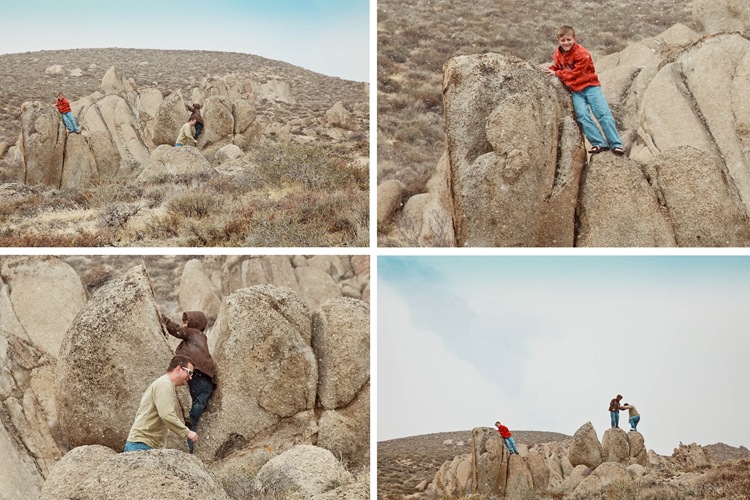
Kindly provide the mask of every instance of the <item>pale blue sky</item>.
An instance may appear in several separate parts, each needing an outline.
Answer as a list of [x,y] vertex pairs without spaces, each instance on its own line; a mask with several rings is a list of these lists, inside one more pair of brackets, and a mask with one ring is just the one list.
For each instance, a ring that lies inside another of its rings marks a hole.
[[3,27],[0,31],[0,53],[11,53],[46,50],[105,47],[207,50],[248,53],[286,62],[328,75],[358,81],[369,81],[369,0],[128,0],[121,2],[103,2],[99,0],[73,0],[65,2],[42,0],[3,2]]
[[[648,447],[668,456],[679,442],[709,444],[721,441],[734,446],[750,446],[750,430],[741,416],[750,412],[750,403],[742,395],[750,375],[747,354],[750,350],[750,258],[746,257],[378,257],[378,440],[436,432],[463,430],[504,421],[511,429],[556,431],[572,435],[585,422],[592,421],[600,438],[609,425],[608,402],[619,392],[643,414],[640,426]],[[621,426],[627,423],[627,412],[621,413]]]

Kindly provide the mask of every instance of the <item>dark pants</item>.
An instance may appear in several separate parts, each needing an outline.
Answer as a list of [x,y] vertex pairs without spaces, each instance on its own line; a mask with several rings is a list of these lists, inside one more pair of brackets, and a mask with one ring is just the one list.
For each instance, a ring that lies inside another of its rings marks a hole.
[[203,124],[196,122],[195,127],[195,132],[194,139],[196,139],[197,140],[203,129]]
[[211,378],[207,375],[196,370],[193,376],[189,382],[189,388],[192,401],[192,406],[189,413],[189,417],[192,423],[192,428],[193,432],[197,428],[198,422],[207,405],[209,399],[214,389],[214,385]]
[[[209,399],[213,391],[215,386],[212,381],[211,377],[195,369],[193,377],[188,381],[190,393],[192,400],[192,406],[189,415],[192,425],[188,427],[193,431],[196,431],[198,422],[206,407]],[[193,442],[188,439],[188,446],[191,452],[193,451]]]

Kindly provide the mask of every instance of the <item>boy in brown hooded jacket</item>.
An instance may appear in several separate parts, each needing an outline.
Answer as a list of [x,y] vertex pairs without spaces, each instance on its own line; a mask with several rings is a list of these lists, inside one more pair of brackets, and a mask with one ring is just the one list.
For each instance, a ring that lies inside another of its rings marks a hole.
[[[175,351],[176,355],[186,356],[193,360],[195,367],[193,375],[188,384],[192,400],[192,405],[186,425],[190,430],[195,431],[199,420],[216,385],[216,369],[211,355],[208,348],[207,337],[204,331],[208,322],[204,313],[199,311],[187,311],[182,314],[183,325],[181,326],[162,314],[162,318],[169,334],[182,340]],[[192,442],[187,442],[192,453]]]

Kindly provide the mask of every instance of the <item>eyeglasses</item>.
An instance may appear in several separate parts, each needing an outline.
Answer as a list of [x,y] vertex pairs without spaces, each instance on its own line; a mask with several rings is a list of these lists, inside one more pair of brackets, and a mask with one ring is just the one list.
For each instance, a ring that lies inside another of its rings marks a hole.
[[187,372],[190,377],[194,376],[193,375],[194,370],[188,369],[186,367],[182,366],[180,367]]

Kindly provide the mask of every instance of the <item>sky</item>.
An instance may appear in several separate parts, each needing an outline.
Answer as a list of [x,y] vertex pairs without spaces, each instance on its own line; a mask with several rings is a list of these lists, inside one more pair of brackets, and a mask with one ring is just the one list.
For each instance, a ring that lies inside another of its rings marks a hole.
[[[378,257],[377,396],[377,440],[493,426],[498,419],[512,430],[550,431],[573,435],[578,428],[591,420],[600,440],[609,425],[608,403],[619,393],[642,414],[638,429],[644,436],[648,448],[667,456],[681,443],[750,445],[750,428],[744,420],[750,409],[747,387],[750,377],[750,313],[750,257],[715,256],[629,257],[522,256],[480,257]],[[627,411],[620,413],[620,428],[629,428]]]
[[72,0],[64,2],[45,0],[24,0],[3,3],[3,27],[0,31],[0,53],[15,53],[32,51],[114,47],[130,48],[203,50],[248,53],[293,64],[323,74],[356,81],[369,81],[369,0],[127,0],[123,2],[103,2],[99,0]]

